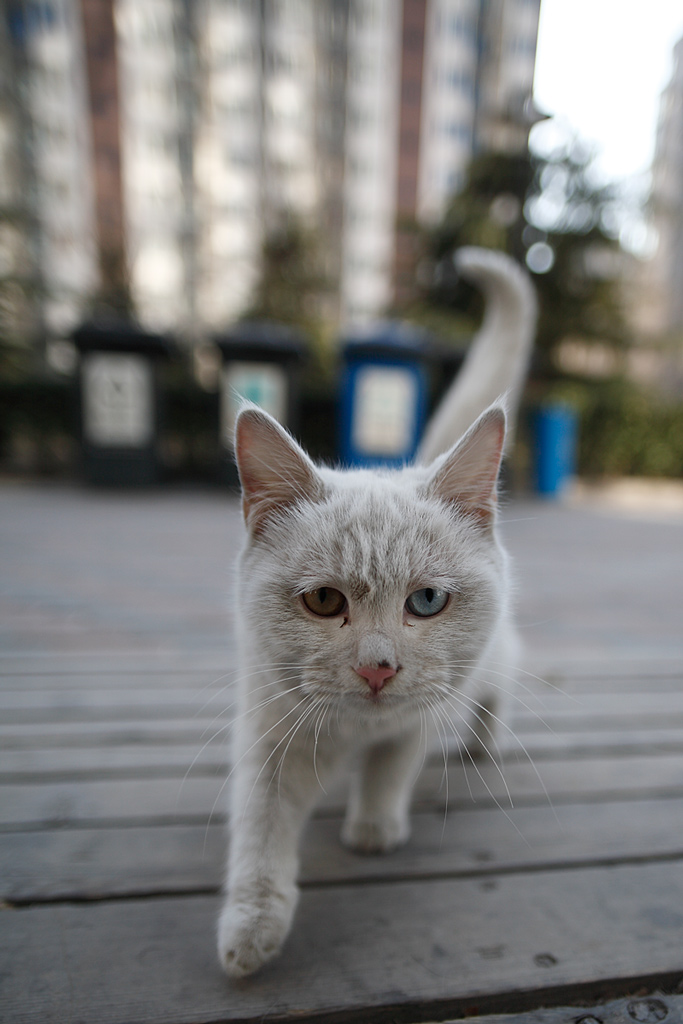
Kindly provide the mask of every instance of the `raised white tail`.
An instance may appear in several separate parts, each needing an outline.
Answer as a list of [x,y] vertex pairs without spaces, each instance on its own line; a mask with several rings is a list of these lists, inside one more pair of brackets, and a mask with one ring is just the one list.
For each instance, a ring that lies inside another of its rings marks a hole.
[[502,397],[508,415],[509,425],[508,441],[515,419],[534,338],[537,314],[536,296],[529,277],[513,259],[501,252],[467,246],[456,253],[456,267],[463,277],[480,287],[484,294],[486,303],[483,323],[470,348],[463,366],[427,427],[416,457],[418,463],[428,463],[451,447],[487,407]]

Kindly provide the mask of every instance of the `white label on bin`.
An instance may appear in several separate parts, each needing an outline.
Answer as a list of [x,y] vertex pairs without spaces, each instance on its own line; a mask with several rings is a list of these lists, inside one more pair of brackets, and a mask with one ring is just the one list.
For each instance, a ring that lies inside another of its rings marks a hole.
[[369,366],[359,370],[356,375],[352,430],[352,445],[360,454],[384,457],[400,457],[412,453],[414,438],[418,383],[416,376],[408,370],[398,367]]
[[107,353],[89,353],[82,358],[83,427],[85,439],[95,445],[117,447],[142,447],[152,440],[154,428],[152,367],[146,358],[133,354]]
[[253,402],[284,425],[287,413],[287,377],[283,368],[275,364],[250,362],[230,362],[224,366],[222,374],[221,399],[221,430],[224,446],[232,448],[235,419],[243,399]]

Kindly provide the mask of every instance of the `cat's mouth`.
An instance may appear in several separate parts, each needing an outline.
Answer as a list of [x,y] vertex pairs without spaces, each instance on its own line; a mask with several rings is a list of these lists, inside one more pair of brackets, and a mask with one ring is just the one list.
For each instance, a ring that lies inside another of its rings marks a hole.
[[378,706],[387,703],[390,699],[388,695],[383,691],[376,693],[368,691],[360,696],[364,703]]
[[404,704],[408,698],[405,694],[397,693],[389,687],[376,692],[369,689],[365,692],[361,692],[356,694],[364,706],[368,706],[380,708],[396,707],[398,705]]

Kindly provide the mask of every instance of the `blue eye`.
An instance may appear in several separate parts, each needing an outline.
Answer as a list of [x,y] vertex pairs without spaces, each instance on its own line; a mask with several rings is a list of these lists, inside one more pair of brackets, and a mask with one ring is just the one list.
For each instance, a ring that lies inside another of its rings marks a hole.
[[436,588],[425,588],[416,591],[409,596],[406,602],[406,608],[412,614],[419,617],[429,617],[435,615],[444,609],[449,599],[449,595],[446,591]]

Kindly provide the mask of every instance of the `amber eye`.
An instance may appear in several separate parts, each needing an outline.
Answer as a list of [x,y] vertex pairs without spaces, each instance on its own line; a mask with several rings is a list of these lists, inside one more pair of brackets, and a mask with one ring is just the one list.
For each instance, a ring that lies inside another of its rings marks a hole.
[[302,599],[307,608],[316,615],[327,617],[339,615],[343,611],[346,606],[346,600],[343,594],[339,590],[329,587],[322,587],[313,591],[302,594]]
[[409,596],[406,602],[406,608],[412,614],[419,617],[429,617],[435,615],[444,609],[448,602],[449,596],[448,592],[437,588],[425,588],[416,591]]

